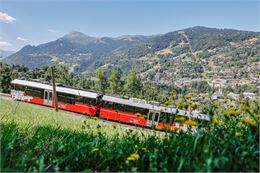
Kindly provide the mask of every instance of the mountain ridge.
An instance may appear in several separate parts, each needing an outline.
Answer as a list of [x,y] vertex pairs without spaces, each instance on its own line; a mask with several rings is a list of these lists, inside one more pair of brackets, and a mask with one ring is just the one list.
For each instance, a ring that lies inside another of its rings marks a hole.
[[13,51],[1,50],[0,48],[0,59],[2,59],[9,56],[15,52]]
[[[63,64],[67,64],[72,72],[79,74],[83,74],[93,76],[95,69],[102,68],[109,71],[113,68],[120,69],[124,74],[133,69],[138,72],[139,76],[144,82],[164,84],[168,85],[184,79],[190,79],[199,78],[206,79],[218,77],[223,78],[229,77],[231,80],[236,75],[241,79],[249,76],[258,77],[260,76],[257,69],[260,69],[259,59],[260,55],[260,41],[259,32],[245,31],[230,29],[223,29],[211,28],[200,26],[195,26],[158,35],[148,36],[140,36],[130,35],[115,37],[91,37],[77,31],[73,31],[56,40],[36,46],[26,46],[14,54],[4,59],[4,62],[22,64],[32,69],[41,67],[45,65]],[[248,62],[250,62],[250,68],[248,68]],[[252,72],[256,69],[256,73]]]

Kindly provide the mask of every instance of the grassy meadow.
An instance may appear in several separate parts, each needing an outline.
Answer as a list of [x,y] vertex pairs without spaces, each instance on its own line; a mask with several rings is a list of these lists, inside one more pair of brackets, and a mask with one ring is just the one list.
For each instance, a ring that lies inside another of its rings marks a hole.
[[209,130],[200,129],[196,135],[192,135],[189,133],[157,133],[149,131],[136,130],[111,123],[107,123],[91,118],[60,112],[57,113],[52,110],[33,105],[20,102],[4,100],[0,100],[1,138],[1,171],[37,172],[72,171],[84,171],[88,172],[99,171],[134,171],[165,172],[169,171],[174,172],[179,171],[183,172],[196,171],[259,171],[259,120],[256,114],[248,108],[247,111],[250,118],[241,120],[239,112],[230,110],[222,120],[215,119],[210,126]]

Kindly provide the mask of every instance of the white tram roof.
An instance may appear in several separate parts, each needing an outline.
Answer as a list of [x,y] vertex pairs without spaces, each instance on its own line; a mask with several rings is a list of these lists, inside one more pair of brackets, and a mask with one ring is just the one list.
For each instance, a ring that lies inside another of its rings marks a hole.
[[145,103],[140,103],[132,101],[132,100],[120,98],[106,95],[104,95],[102,99],[103,100],[105,101],[117,103],[126,105],[131,106],[142,108],[146,109],[159,111],[159,107],[157,106]]
[[[189,117],[189,112],[188,110],[184,110],[173,107],[169,107],[161,106],[160,107],[159,109],[163,112],[165,112],[179,115]],[[195,118],[203,120],[207,120],[209,121],[210,119],[208,115],[202,114],[198,111],[192,111],[191,114],[192,114],[192,118]]]
[[[56,86],[56,91],[59,92],[69,94],[80,96],[91,98],[96,98],[100,95],[97,93],[89,92],[81,90],[80,90],[69,88],[64,87]],[[15,84],[21,85],[28,86],[36,88],[38,88],[46,90],[53,90],[53,87],[50,85],[36,82],[24,80],[15,79],[10,83]]]
[[[103,98],[104,101],[112,102],[126,105],[143,108],[146,109],[169,113],[189,117],[189,111],[187,110],[183,110],[172,107],[158,106],[150,104],[145,103],[137,102],[132,101],[132,100],[115,97],[104,95]],[[195,118],[203,120],[207,120],[209,121],[210,119],[208,115],[202,114],[200,112],[196,111],[192,111],[192,117]]]

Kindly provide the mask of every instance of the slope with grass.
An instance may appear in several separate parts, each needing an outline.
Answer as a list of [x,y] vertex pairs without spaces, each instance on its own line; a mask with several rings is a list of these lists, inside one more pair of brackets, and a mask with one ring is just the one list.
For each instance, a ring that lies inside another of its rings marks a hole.
[[259,156],[258,129],[255,123],[253,127],[245,126],[212,126],[209,133],[204,131],[200,131],[195,135],[180,133],[159,135],[154,133],[145,133],[138,130],[134,130],[100,122],[93,119],[87,119],[82,116],[74,116],[64,113],[56,113],[50,110],[34,105],[14,101],[0,100],[1,136],[1,171],[17,171],[22,172],[31,171],[92,171],[158,171],[221,171],[259,171]]

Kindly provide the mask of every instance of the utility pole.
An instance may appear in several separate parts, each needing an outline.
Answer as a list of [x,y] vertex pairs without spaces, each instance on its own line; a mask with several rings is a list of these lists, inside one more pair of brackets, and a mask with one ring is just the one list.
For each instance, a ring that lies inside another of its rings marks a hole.
[[191,101],[191,94],[187,95],[186,94],[185,99],[189,100],[188,101],[188,105],[189,113],[189,119],[190,121],[192,117],[191,104],[192,104]]
[[191,95],[189,98],[189,120],[191,120]]
[[52,82],[53,88],[53,98],[55,111],[58,112],[58,100],[56,90],[55,78],[54,73],[54,67],[51,67]]

